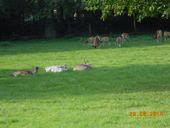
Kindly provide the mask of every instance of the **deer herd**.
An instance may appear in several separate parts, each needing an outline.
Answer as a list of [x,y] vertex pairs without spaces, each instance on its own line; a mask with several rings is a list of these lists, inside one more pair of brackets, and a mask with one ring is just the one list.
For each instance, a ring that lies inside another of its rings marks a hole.
[[[106,44],[111,44],[111,39],[107,36],[102,36],[104,37],[97,35],[95,36],[91,36],[86,39],[83,43],[86,44],[90,45],[95,48],[102,46]],[[153,36],[155,40],[156,38],[157,42],[166,41],[170,39],[170,32],[166,31],[158,30],[154,33],[154,36]],[[115,46],[118,47],[122,47],[127,40],[128,42],[129,37],[129,33],[125,32],[123,33],[119,36],[118,35],[115,39]]]
[[[102,36],[104,37],[97,35],[96,36],[92,36],[86,39],[84,43],[84,44],[88,44],[95,48],[99,47],[106,44],[110,45],[111,43],[111,39],[107,36]],[[129,37],[129,34],[127,33],[122,33],[121,35],[116,38],[116,44],[114,44],[118,47],[122,47],[125,41],[127,41]]]
[[[11,75],[15,77],[20,76],[25,76],[30,75],[34,76],[39,70],[39,67],[36,67],[31,70],[19,70],[12,73]],[[57,72],[61,72],[68,71],[68,68],[66,64],[62,65],[56,65],[45,67],[45,72],[52,72],[56,73]],[[91,64],[88,64],[86,60],[84,58],[84,63],[82,64],[77,64],[73,67],[73,71],[79,71],[88,70],[92,68]]]
[[166,31],[163,31],[159,29],[160,30],[157,30],[154,34],[154,39],[155,39],[159,42],[163,40],[166,41],[170,39],[170,32]]
[[[96,36],[92,36],[86,39],[86,42],[85,40],[84,44],[88,44],[95,48],[99,47],[103,45],[108,44],[110,45],[111,41],[109,37],[108,36],[104,36],[102,37],[98,35]],[[154,34],[153,38],[157,40],[157,42],[166,41],[170,39],[170,32],[167,31],[157,30]],[[56,65],[45,67],[45,72],[63,72],[68,70],[68,68],[66,64],[62,65]],[[35,75],[35,73],[37,73],[39,69],[39,67],[36,67],[31,70],[19,70],[12,73],[13,76],[15,77],[20,76],[31,75]],[[128,41],[129,37],[129,34],[127,33],[122,33],[120,36],[116,37],[116,44],[115,42],[116,47],[122,47],[125,42]],[[92,68],[91,64],[88,64],[86,60],[84,58],[84,63],[82,64],[77,64],[73,67],[73,71],[79,71],[88,70]]]

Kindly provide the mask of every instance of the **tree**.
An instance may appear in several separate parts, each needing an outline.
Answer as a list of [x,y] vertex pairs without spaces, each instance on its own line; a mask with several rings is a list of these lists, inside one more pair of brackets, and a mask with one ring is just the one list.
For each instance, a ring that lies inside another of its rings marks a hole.
[[170,14],[170,0],[169,3],[168,2],[167,7],[164,12],[163,15],[165,17],[168,19]]
[[103,1],[97,0],[83,0],[83,1],[85,4],[85,9],[89,11],[94,11],[99,10],[103,13],[102,14],[101,18],[104,20],[110,15],[113,13],[115,16],[122,15],[127,13],[129,15],[127,16],[132,16],[134,20],[133,22],[134,26],[134,30],[136,31],[136,21],[140,22],[146,17],[152,17],[156,16],[161,15],[163,16],[168,15],[169,9],[170,8],[168,4],[170,2],[167,0],[130,0],[101,0]]
[[52,29],[54,30],[51,30],[55,37],[55,25],[56,21],[61,22],[62,22],[62,24],[66,23],[67,31],[69,33],[71,33],[71,23],[74,19],[74,14],[80,10],[81,8],[81,0],[0,0],[0,8],[1,6],[0,13],[0,17],[1,19],[5,19],[11,23],[9,24],[15,24],[16,27],[17,23],[19,26],[23,26],[25,22],[30,21],[30,22],[37,21],[42,20],[40,19],[45,19],[45,29],[46,31],[46,27],[49,32],[51,28]]
[[[74,19],[76,13],[77,14],[80,9],[81,11],[81,0],[39,0],[37,3],[41,5],[41,6],[40,10],[37,12],[40,12],[36,15],[42,18],[48,19],[47,21],[51,20],[50,21],[49,24],[51,24],[54,19],[58,21],[59,22],[66,23],[67,31],[67,33],[71,33],[72,29],[71,31],[71,23]],[[41,4],[40,3],[41,1]]]

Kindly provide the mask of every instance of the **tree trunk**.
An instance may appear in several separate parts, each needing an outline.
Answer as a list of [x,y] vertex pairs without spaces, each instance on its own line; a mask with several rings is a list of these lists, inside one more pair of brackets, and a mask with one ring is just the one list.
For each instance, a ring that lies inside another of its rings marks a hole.
[[46,20],[45,31],[45,37],[48,38],[55,38],[56,36],[55,24],[53,20],[54,19],[48,19]]
[[88,32],[90,36],[92,34],[92,30],[91,23],[89,23],[88,26]]
[[135,15],[133,15],[133,24],[134,32],[137,32],[136,21]]
[[67,33],[70,34],[72,33],[71,23],[71,19],[69,18],[67,18]]

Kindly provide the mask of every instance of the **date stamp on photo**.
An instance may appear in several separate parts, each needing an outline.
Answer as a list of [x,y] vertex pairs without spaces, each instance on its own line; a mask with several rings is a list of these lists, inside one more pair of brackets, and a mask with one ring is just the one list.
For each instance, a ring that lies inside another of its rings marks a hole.
[[164,113],[162,112],[155,112],[157,111],[150,112],[142,111],[140,112],[129,112],[129,116],[133,117],[138,116],[144,117],[148,116],[155,117],[163,117],[164,115]]

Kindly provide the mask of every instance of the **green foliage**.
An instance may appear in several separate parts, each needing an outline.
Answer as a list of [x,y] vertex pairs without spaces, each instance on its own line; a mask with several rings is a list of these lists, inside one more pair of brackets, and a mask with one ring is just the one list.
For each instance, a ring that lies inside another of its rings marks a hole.
[[167,4],[167,8],[168,9],[164,10],[163,16],[169,18],[170,12],[170,0],[169,3]]
[[169,10],[168,1],[168,0],[132,0],[101,0],[103,1],[97,0],[83,0],[86,6],[85,10],[93,10],[91,11],[97,10],[101,10],[102,14],[102,19],[104,19],[108,17],[109,15],[113,14],[117,16],[117,15],[121,15],[127,12],[129,16],[133,16],[139,21],[140,21],[146,17],[152,17],[160,15],[167,14],[166,12]]
[[106,19],[109,15],[113,14],[116,15],[121,15],[127,12],[129,16],[135,15],[135,18],[139,21],[146,17],[151,17],[156,16],[160,14],[163,16],[167,16],[170,13],[169,8],[170,8],[168,0],[116,0],[68,0],[18,0],[0,0],[0,5],[1,9],[0,11],[1,17],[11,17],[11,15],[24,15],[24,17],[28,17],[31,15],[35,17],[35,18],[46,17],[50,17],[54,14],[53,13],[54,8],[56,10],[58,15],[56,16],[61,16],[60,13],[64,19],[68,17],[73,17],[73,14],[77,11],[81,10],[84,5],[85,9],[94,11],[99,10],[102,12],[102,19]]

